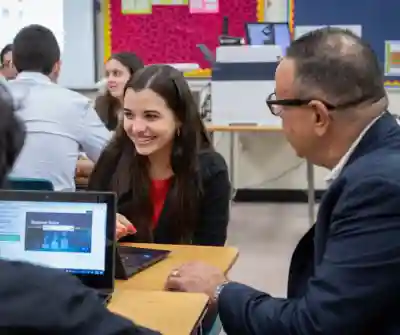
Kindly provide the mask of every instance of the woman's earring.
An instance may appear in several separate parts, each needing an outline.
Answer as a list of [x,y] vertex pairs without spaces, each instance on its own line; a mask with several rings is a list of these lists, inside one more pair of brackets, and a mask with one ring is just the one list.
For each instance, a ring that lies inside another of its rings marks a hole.
[[178,128],[176,132],[176,133],[179,138],[180,134],[180,128]]

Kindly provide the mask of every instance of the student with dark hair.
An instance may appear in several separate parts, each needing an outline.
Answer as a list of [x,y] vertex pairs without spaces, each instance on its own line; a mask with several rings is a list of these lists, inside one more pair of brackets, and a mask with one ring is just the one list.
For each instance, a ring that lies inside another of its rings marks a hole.
[[122,116],[124,89],[127,82],[135,72],[144,67],[143,61],[134,53],[126,52],[120,52],[112,55],[105,64],[106,84],[106,88],[104,93],[97,97],[95,104],[95,109],[101,119],[109,130],[114,130],[117,126],[119,118],[119,115]]
[[1,70],[0,72],[3,77],[7,80],[14,79],[17,74],[17,73],[12,61],[12,44],[7,44],[0,52],[0,60]]
[[[214,150],[206,132],[187,82],[181,73],[172,67],[164,65],[153,65],[138,71],[128,82],[125,89],[123,122],[118,125],[114,138],[104,151],[96,165],[89,182],[89,189],[94,190],[115,191],[118,197],[118,211],[137,229],[137,233],[123,239],[132,241],[177,244],[191,244],[221,246],[225,244],[229,217],[230,199],[231,190],[226,163],[222,156]],[[117,235],[121,237],[133,230],[131,224],[118,224]]]
[[[51,269],[20,262],[0,260],[0,296],[2,303],[0,307],[0,333],[9,335],[28,334],[120,335],[154,335],[158,333],[135,325],[130,321],[112,313],[104,306],[95,292],[87,288],[75,277],[60,270]],[[17,118],[11,97],[5,87],[0,84],[0,181],[3,185],[8,173],[16,160],[24,144],[25,132],[24,126]]]
[[27,139],[22,152],[12,172],[12,177],[35,178],[47,179],[53,183],[55,190],[75,190],[75,168],[81,147],[92,161],[96,161],[111,137],[110,133],[104,125],[93,108],[90,100],[78,93],[57,85],[57,81],[61,70],[60,49],[54,34],[48,29],[39,25],[30,25],[20,30],[13,40],[13,61],[18,73],[17,79],[9,82],[10,89],[15,98],[22,107],[17,113],[27,127]]

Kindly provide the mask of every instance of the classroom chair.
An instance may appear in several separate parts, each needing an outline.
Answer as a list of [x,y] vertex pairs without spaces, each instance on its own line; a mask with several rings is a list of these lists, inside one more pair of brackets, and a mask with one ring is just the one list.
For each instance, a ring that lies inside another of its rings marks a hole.
[[48,191],[54,191],[54,187],[52,183],[49,180],[36,178],[19,178],[9,177],[6,183],[5,187],[6,189],[17,190],[27,190]]
[[207,335],[219,335],[221,333],[222,329],[222,324],[219,318],[220,317],[217,317],[210,331],[204,334]]

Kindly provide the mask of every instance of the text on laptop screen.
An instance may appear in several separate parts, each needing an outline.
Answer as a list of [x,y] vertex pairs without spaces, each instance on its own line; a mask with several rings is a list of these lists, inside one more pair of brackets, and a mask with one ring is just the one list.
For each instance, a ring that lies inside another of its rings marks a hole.
[[63,269],[72,273],[94,274],[103,275],[105,268],[107,205],[102,203],[51,202],[5,201],[0,201],[0,258],[12,260],[24,261],[44,266]]

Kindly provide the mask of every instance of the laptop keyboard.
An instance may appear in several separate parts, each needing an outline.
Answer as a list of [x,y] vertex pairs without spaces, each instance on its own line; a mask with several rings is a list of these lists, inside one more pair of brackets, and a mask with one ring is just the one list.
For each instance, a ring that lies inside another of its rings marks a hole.
[[149,255],[144,254],[142,255],[121,255],[121,260],[123,264],[127,267],[130,267],[139,268],[146,265],[150,260],[151,262],[151,256]]

